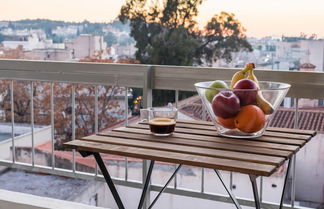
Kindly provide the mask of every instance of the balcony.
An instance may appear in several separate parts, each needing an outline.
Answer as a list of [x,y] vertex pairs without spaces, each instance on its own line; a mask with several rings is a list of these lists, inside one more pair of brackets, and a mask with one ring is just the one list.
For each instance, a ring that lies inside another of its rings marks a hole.
[[[11,136],[0,143],[1,154],[0,165],[10,169],[11,175],[6,179],[0,175],[0,181],[7,182],[17,176],[26,176],[27,180],[32,178],[41,179],[41,177],[32,177],[33,173],[50,174],[56,176],[90,181],[106,195],[99,196],[87,196],[88,200],[83,203],[107,207],[116,208],[103,182],[104,178],[100,173],[93,159],[83,159],[74,151],[63,151],[58,145],[61,140],[65,140],[65,133],[70,133],[68,138],[73,140],[80,136],[99,132],[121,125],[125,126],[137,120],[138,116],[129,114],[129,89],[140,89],[142,93],[141,103],[144,108],[151,106],[155,99],[154,90],[158,89],[167,94],[174,95],[172,101],[181,111],[183,118],[200,119],[208,117],[194,96],[181,101],[184,92],[195,92],[194,83],[207,80],[231,78],[236,69],[222,69],[193,67],[82,63],[6,60],[0,60],[0,75],[2,82],[2,99],[1,120],[6,123],[6,131]],[[272,125],[291,128],[314,129],[320,131],[316,139],[300,152],[294,161],[292,174],[289,178],[289,187],[286,192],[285,208],[323,208],[324,160],[320,153],[324,153],[323,138],[324,118],[323,105],[324,73],[257,70],[258,79],[290,83],[292,85],[284,105],[278,112]],[[187,208],[234,208],[229,204],[231,200],[220,187],[220,182],[211,181],[213,173],[206,169],[185,166],[166,190],[160,205],[156,204],[156,208],[181,208],[185,203]],[[122,193],[122,198],[127,198],[126,208],[134,208],[133,201],[137,201],[148,162],[137,159],[129,159],[119,156],[106,155],[104,159]],[[259,185],[263,208],[277,208],[286,167],[285,166],[272,177],[260,179]],[[246,191],[248,179],[239,173],[221,172],[243,206],[254,207],[252,191]],[[161,163],[154,171],[156,175],[150,188],[152,197],[161,189],[161,185],[175,168],[175,165]],[[119,102],[108,115],[102,110],[111,103],[103,104],[106,99]],[[22,122],[30,132],[17,136]],[[18,114],[17,104],[23,101],[30,101],[20,106],[28,108]],[[59,128],[58,120],[66,120],[68,127]],[[306,103],[313,108],[300,108],[300,103]],[[89,132],[81,132],[81,127],[88,127]],[[42,104],[37,103],[39,98],[46,98]],[[113,114],[114,121],[104,120]],[[81,107],[91,109],[83,113]],[[96,189],[88,192],[94,195]],[[25,179],[18,184],[23,186]],[[56,186],[46,185],[49,189]],[[81,101],[88,101],[85,106]],[[20,175],[14,173],[23,171]],[[25,188],[32,187],[25,184]],[[83,202],[76,198],[73,200]],[[24,90],[24,94],[18,93]]]

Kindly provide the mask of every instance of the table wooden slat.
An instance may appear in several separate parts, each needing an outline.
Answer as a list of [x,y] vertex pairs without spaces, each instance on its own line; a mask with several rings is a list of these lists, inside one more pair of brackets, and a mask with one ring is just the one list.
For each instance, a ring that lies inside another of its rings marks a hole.
[[65,148],[75,149],[92,152],[96,152],[110,154],[118,155],[137,158],[154,160],[158,161],[195,166],[207,168],[223,170],[232,171],[249,174],[260,176],[269,176],[276,170],[277,166],[273,165],[263,164],[227,159],[194,155],[190,155],[182,153],[170,152],[166,151],[154,150],[143,148],[125,146],[108,144],[89,141],[81,140],[75,140],[65,143]]
[[[305,139],[293,138],[289,138],[277,136],[262,136],[257,138],[245,139],[248,140],[253,140],[271,142],[283,144],[288,144],[293,145],[302,146],[308,141]],[[212,130],[191,129],[187,128],[182,128],[176,127],[175,130],[176,132],[181,133],[195,134],[209,136],[219,136],[216,131],[217,130],[210,131]],[[130,124],[129,127],[137,128],[148,129],[148,125],[140,124]],[[309,138],[311,138],[310,135]]]
[[316,131],[308,130],[297,129],[283,128],[273,127],[269,127],[268,126],[267,131],[280,132],[288,133],[299,134],[303,134],[307,135],[314,136],[316,135]]
[[[173,137],[189,140],[195,141],[214,142],[225,144],[240,145],[244,146],[257,147],[273,149],[287,151],[296,152],[299,148],[299,146],[295,145],[278,144],[266,142],[258,141],[250,141],[243,139],[242,140],[238,139],[227,138],[216,136],[208,136],[196,135],[181,133],[173,133]],[[122,127],[112,130],[115,132],[119,132],[136,133],[149,135],[151,134],[149,130],[147,129],[128,128]]]
[[[309,140],[312,135],[308,134],[295,134],[287,132],[266,131],[265,131],[263,135],[266,136],[276,136],[286,138],[296,139]],[[213,124],[213,126],[197,124],[179,123],[178,124],[177,122],[176,127],[183,128],[196,129],[203,130],[207,130],[215,132],[216,130],[215,126]],[[146,124],[141,124],[144,125]]]
[[108,144],[122,145],[126,146],[133,147],[145,148],[153,150],[159,150],[172,152],[183,153],[193,155],[205,156],[221,158],[251,162],[276,165],[284,163],[285,158],[258,154],[252,154],[248,153],[231,151],[210,149],[211,148],[204,148],[192,146],[180,145],[173,144],[173,145],[158,142],[141,140],[132,140],[127,137],[123,138],[111,137],[93,135],[84,138],[81,140],[91,141]]
[[[266,131],[278,132],[285,133],[300,134],[314,136],[316,135],[316,131],[310,130],[293,129],[289,128],[267,127]],[[212,122],[195,120],[186,120],[180,119],[176,121],[178,122],[176,123],[181,124],[186,124],[201,125],[205,127],[214,127],[214,125]]]
[[197,147],[217,149],[224,150],[242,152],[246,153],[259,154],[267,155],[272,156],[288,158],[291,156],[292,152],[288,151],[272,149],[259,147],[256,147],[245,145],[227,144],[207,141],[191,140],[170,136],[166,138],[157,138],[153,136],[147,131],[143,134],[128,132],[128,128],[124,128],[124,132],[109,132],[99,133],[98,135],[102,136],[113,137],[122,137],[135,140],[153,141],[167,144],[171,145],[175,144],[180,145],[194,146]]

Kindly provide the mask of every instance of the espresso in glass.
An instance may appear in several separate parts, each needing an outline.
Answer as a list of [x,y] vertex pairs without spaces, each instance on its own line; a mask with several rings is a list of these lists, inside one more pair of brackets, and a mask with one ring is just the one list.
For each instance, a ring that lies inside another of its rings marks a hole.
[[167,118],[155,118],[151,120],[150,120],[148,124],[149,124],[151,132],[155,135],[160,136],[166,136],[171,135],[174,131],[176,123],[175,119]]

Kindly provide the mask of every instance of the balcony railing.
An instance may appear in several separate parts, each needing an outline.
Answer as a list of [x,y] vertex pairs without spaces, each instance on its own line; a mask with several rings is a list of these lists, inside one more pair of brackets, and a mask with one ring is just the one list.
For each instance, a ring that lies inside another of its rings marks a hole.
[[[125,109],[127,110],[128,99],[127,88],[143,88],[143,106],[146,107],[152,106],[152,89],[175,90],[175,100],[178,104],[180,91],[195,91],[193,84],[197,82],[215,79],[228,80],[238,69],[167,66],[143,65],[111,64],[34,61],[12,60],[0,60],[0,80],[11,80],[10,87],[11,93],[12,153],[12,160],[1,160],[0,165],[35,172],[40,172],[76,178],[92,179],[104,181],[103,177],[98,172],[98,168],[93,174],[89,173],[81,172],[76,169],[76,154],[73,150],[72,165],[72,169],[64,169],[55,167],[54,146],[54,123],[55,119],[54,110],[54,83],[72,83],[71,106],[75,107],[76,98],[74,85],[79,84],[87,84],[95,87],[94,105],[95,111],[95,116],[94,120],[95,132],[98,132],[98,85],[110,85],[126,87],[125,96]],[[52,146],[51,151],[52,167],[37,165],[35,162],[35,154],[34,139],[35,135],[34,126],[34,96],[31,90],[30,94],[31,106],[31,142],[32,158],[31,163],[25,163],[17,162],[15,158],[15,130],[14,105],[14,80],[30,81],[31,88],[35,82],[45,81],[50,83],[51,137]],[[298,129],[298,102],[299,98],[317,99],[324,99],[324,73],[316,72],[302,72],[259,70],[257,72],[259,80],[266,80],[290,83],[292,86],[287,96],[295,99],[295,121],[294,126]],[[206,182],[204,169],[202,169],[200,181],[201,181],[200,191],[195,191],[177,188],[176,179],[173,187],[169,187],[165,192],[173,194],[224,202],[231,202],[230,198],[225,196],[207,193],[205,190],[204,182]],[[138,188],[142,187],[141,182],[130,181],[128,177],[129,173],[126,158],[125,175],[123,179],[115,179],[115,182],[120,185]],[[286,206],[286,208],[300,208],[295,205],[295,182],[296,158],[294,158],[291,178],[292,182],[291,195],[290,193],[291,204]],[[72,108],[72,140],[74,140],[76,135],[75,130],[75,108]],[[243,205],[248,206],[254,206],[254,201],[246,199],[239,198],[239,202]],[[277,208],[277,204],[274,203],[262,202],[264,208]],[[148,168],[148,163],[143,161],[142,171],[143,175],[142,179],[145,179],[145,172]],[[159,191],[161,187],[153,184],[150,188],[151,191]],[[229,174],[229,183],[232,187],[233,181],[233,175]],[[261,198],[262,200],[262,189],[263,181],[262,177],[260,182]],[[126,126],[128,123],[128,114],[125,110]]]

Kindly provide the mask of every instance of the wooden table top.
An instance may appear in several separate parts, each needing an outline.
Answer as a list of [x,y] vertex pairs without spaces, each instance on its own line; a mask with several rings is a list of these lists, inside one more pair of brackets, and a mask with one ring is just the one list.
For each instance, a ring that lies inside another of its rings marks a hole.
[[312,137],[316,135],[315,131],[281,128],[268,128],[264,135],[260,137],[252,139],[238,139],[222,137],[217,134],[214,126],[211,122],[199,121],[178,120],[176,126],[175,132],[170,136],[166,137],[158,137],[151,134],[148,125],[144,124],[134,124],[111,131],[85,137],[81,139],[68,142],[64,144],[68,148],[92,152],[97,152],[158,161],[215,169],[237,172],[259,176],[270,176],[289,158],[308,142]]

